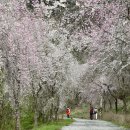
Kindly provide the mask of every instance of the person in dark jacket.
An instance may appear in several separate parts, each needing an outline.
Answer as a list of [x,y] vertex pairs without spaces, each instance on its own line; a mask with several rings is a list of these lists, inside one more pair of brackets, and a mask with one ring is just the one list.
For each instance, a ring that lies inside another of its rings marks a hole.
[[90,107],[90,119],[93,120],[93,108],[91,104]]

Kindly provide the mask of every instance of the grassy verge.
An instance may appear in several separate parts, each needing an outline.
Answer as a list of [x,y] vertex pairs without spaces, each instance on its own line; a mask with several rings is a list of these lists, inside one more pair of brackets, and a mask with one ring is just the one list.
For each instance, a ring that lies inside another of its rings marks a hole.
[[63,120],[55,121],[50,123],[44,124],[40,126],[36,129],[32,129],[35,130],[60,130],[63,126],[67,126],[71,124],[74,120],[70,119],[65,119],[67,120]]
[[123,126],[127,128],[130,128],[130,114],[126,115],[122,114],[116,114],[112,112],[108,112],[103,114],[103,119],[109,121],[114,122],[112,123],[116,124],[120,126]]
[[71,114],[73,118],[81,118],[86,119],[87,118],[88,120],[89,116],[89,110],[87,106],[86,105],[82,105],[84,106],[81,106],[72,111],[72,113]]
[[26,112],[22,113],[21,122],[21,129],[24,130],[31,130],[34,126],[34,117],[33,113],[29,112],[24,113]]

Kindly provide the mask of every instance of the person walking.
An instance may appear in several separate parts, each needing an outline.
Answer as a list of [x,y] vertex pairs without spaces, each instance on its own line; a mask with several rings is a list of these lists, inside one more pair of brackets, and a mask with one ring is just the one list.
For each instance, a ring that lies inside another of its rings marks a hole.
[[90,107],[90,119],[93,120],[93,108],[91,104]]
[[66,112],[67,118],[70,118],[70,112],[71,114],[70,110],[70,109],[71,108],[67,107]]
[[94,110],[95,118],[97,121],[97,108],[95,106]]

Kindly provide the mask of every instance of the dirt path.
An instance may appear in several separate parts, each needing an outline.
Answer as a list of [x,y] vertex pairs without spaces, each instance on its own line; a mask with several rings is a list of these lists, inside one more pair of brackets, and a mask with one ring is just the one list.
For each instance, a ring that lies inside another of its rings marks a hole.
[[75,119],[75,121],[72,125],[68,126],[62,128],[62,130],[127,130],[125,128],[119,127],[109,122],[97,120],[91,120],[79,119]]

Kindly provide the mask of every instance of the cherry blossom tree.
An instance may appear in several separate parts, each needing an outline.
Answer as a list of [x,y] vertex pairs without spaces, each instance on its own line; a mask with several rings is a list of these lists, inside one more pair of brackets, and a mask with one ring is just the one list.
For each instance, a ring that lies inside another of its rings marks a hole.
[[[128,0],[118,0],[114,1],[108,0],[41,0],[8,0],[5,2],[0,2],[0,57],[0,66],[4,69],[3,73],[5,76],[5,85],[2,85],[9,91],[9,98],[15,117],[15,129],[20,130],[21,128],[20,120],[22,115],[21,114],[20,107],[24,108],[26,103],[28,110],[30,106],[34,114],[34,126],[37,127],[39,117],[45,122],[58,119],[58,113],[63,110],[65,106],[73,102],[73,104],[77,105],[81,102],[93,102],[93,104],[103,104],[104,108],[109,101],[110,106],[114,98],[117,108],[117,100],[122,100],[124,104],[124,111],[127,112],[127,99],[129,96],[130,82],[129,78],[130,58],[129,56],[130,52],[130,25],[129,16],[130,12],[129,6],[130,4]],[[3,88],[2,91],[6,91]]]

